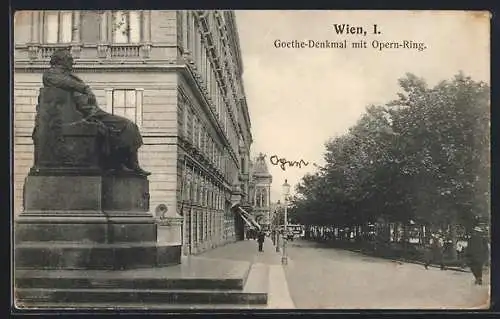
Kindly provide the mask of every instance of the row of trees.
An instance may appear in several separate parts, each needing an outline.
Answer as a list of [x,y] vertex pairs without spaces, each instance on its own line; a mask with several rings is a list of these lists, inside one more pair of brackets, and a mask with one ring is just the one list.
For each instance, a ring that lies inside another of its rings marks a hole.
[[296,187],[296,195],[293,199],[290,214],[294,221],[307,225],[336,225],[342,227],[380,221],[407,223],[411,220],[417,223],[439,227],[452,224],[461,224],[470,229],[478,218],[488,221],[490,204],[490,111],[490,87],[483,82],[477,82],[461,73],[450,79],[430,88],[423,79],[409,73],[398,81],[402,90],[397,99],[382,106],[369,106],[358,122],[343,135],[326,142],[325,165],[317,173],[306,175]]

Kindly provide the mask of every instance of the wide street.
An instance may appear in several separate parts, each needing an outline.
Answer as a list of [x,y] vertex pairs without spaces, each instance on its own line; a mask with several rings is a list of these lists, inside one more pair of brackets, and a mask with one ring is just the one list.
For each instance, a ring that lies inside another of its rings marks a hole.
[[489,274],[485,274],[485,282],[483,286],[474,286],[472,274],[450,270],[443,271],[432,267],[427,270],[421,265],[408,263],[400,263],[384,259],[368,257],[354,252],[330,248],[325,248],[319,244],[302,240],[296,240],[288,244],[289,264],[284,266],[290,295],[296,308],[323,309],[327,308],[344,309],[372,308],[385,309],[440,309],[479,308],[487,306],[489,291]]

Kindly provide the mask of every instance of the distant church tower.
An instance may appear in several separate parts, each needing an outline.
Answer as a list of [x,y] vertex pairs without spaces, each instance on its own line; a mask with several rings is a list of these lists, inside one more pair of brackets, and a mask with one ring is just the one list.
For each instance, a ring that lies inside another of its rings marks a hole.
[[250,198],[253,208],[253,216],[260,225],[270,225],[271,197],[270,199],[271,192],[272,176],[269,172],[265,159],[266,155],[260,153],[252,164],[251,187]]

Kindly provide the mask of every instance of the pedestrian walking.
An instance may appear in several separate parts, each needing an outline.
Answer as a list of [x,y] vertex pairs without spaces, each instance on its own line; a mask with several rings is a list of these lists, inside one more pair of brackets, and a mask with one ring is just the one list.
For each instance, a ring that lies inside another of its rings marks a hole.
[[456,244],[456,248],[457,258],[460,263],[462,268],[464,268],[465,265],[464,260],[464,254],[466,247],[467,242],[466,242],[462,240],[458,240]]
[[439,264],[441,270],[445,270],[443,254],[443,241],[437,236],[433,235],[431,239],[430,245],[426,248],[425,253],[425,269],[428,269],[428,266],[432,263]]
[[265,233],[261,231],[258,234],[257,238],[258,242],[258,246],[259,252],[262,252],[263,250],[263,245],[265,238]]
[[434,252],[435,256],[436,264],[439,264],[441,270],[446,270],[444,263],[444,248],[445,250],[444,240],[442,236],[439,236],[437,240],[437,247],[436,247]]
[[476,226],[473,230],[468,243],[466,253],[468,264],[474,276],[476,285],[482,285],[483,269],[485,264],[488,259],[489,252],[488,247],[488,240],[485,238],[484,233],[481,228]]

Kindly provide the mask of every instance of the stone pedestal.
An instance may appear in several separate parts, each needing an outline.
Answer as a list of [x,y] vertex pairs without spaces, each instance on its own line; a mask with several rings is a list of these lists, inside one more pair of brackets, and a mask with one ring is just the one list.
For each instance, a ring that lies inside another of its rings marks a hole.
[[154,217],[149,212],[149,184],[146,177],[134,175],[105,175],[101,176],[28,176],[25,181],[24,196],[25,211],[15,220],[15,269],[123,269],[164,266],[180,263],[180,242],[175,240],[158,242],[157,238],[158,226]]
[[183,220],[181,216],[177,216],[173,217],[170,216],[158,221],[158,233],[157,240],[159,244],[163,244],[182,245],[182,226]]

